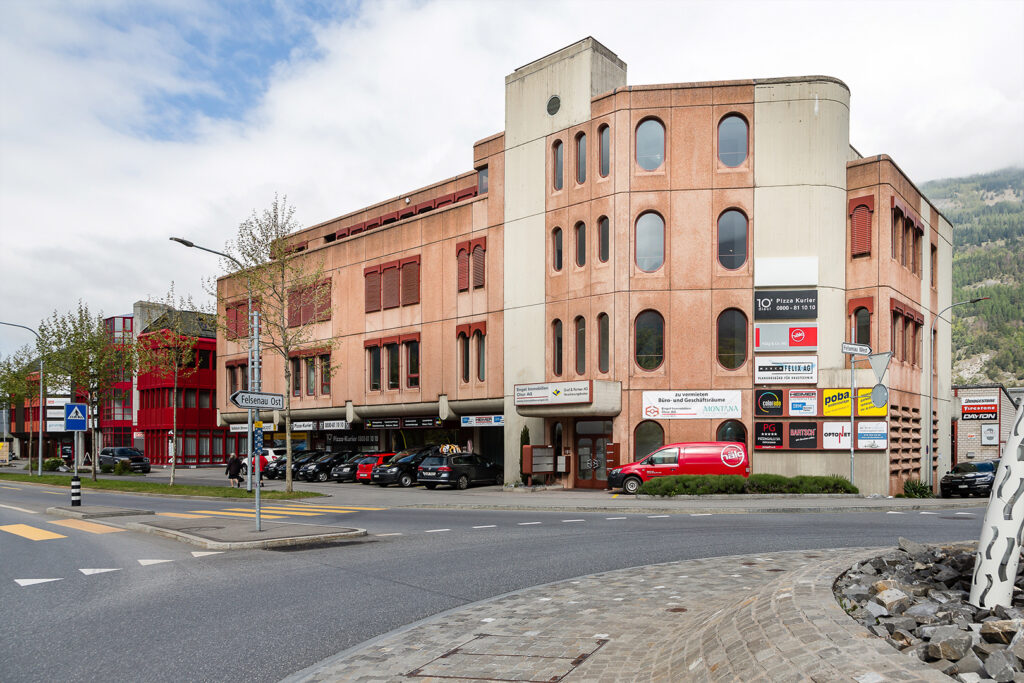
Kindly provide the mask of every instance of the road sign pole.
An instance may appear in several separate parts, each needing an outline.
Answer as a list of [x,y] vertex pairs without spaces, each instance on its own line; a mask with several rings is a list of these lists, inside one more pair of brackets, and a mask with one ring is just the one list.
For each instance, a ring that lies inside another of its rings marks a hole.
[[[256,471],[256,483],[255,506],[257,531],[262,531],[261,518],[261,497],[262,477],[261,464],[263,444],[262,421],[259,425],[256,435],[256,444],[252,451],[253,465],[250,469]],[[253,380],[252,388],[259,392],[261,388],[260,373],[260,317],[258,311],[251,311],[252,339],[252,347],[250,353],[250,361],[249,365]]]

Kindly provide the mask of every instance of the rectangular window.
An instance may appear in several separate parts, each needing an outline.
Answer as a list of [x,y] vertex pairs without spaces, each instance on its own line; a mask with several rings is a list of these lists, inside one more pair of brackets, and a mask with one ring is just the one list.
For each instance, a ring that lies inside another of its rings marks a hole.
[[401,306],[416,304],[419,303],[420,287],[420,266],[419,257],[414,257],[403,262],[400,268],[401,290]]
[[468,247],[468,243],[457,248],[457,281],[458,291],[465,291],[469,289],[470,263],[470,256]]
[[330,280],[308,287],[289,290],[288,295],[288,326],[293,327],[306,325],[310,323],[331,320]]
[[381,310],[381,279],[379,267],[365,269],[364,273],[365,283],[365,312],[373,312]]
[[315,357],[307,357],[305,360],[306,388],[306,394],[310,396],[315,395],[316,383]]
[[330,355],[322,355],[320,358],[321,380],[321,395],[330,395],[331,391],[331,378]]
[[248,314],[248,306],[247,302],[238,302],[227,304],[225,310],[227,333],[229,339],[243,338],[249,336]]
[[891,333],[890,346],[894,361],[895,360],[899,360],[899,352],[897,342],[898,339],[897,332],[899,325],[900,315],[894,311],[891,316]]
[[407,387],[411,388],[415,388],[419,386],[419,341],[405,341],[407,364],[406,368],[407,372]]
[[197,389],[189,388],[185,389],[184,402],[184,408],[196,408],[198,404]]
[[476,333],[477,361],[477,379],[482,382],[485,381],[486,371],[485,335],[479,332]]
[[851,213],[851,256],[871,255],[871,209],[865,204],[860,204],[855,207]]
[[387,377],[387,389],[392,390],[400,389],[400,362],[399,345],[396,343],[390,343],[385,345],[386,356],[388,372]]
[[211,396],[212,392],[207,390],[200,390],[198,397],[199,398],[198,407],[201,409],[207,409],[211,408]]
[[301,362],[299,358],[290,358],[291,372],[292,395],[298,397],[301,393]]
[[369,391],[379,391],[381,388],[381,358],[379,346],[371,346],[366,349],[367,353],[367,359],[369,386]]
[[382,268],[381,280],[382,296],[382,309],[388,309],[400,306],[400,293],[399,270],[397,265]]
[[458,338],[459,347],[461,374],[461,382],[468,383],[470,375],[470,352],[469,339],[466,334],[460,334]]
[[473,248],[472,257],[472,277],[474,289],[485,287],[485,275],[486,253],[485,247],[479,244]]
[[238,389],[238,381],[237,368],[233,366],[227,366],[225,369],[225,373],[227,377],[227,388],[229,396],[235,393]]
[[477,170],[478,178],[478,194],[484,194],[488,192],[488,167],[485,166]]
[[937,279],[937,268],[938,264],[937,259],[937,248],[935,245],[931,245],[931,285],[934,289],[936,287]]
[[238,366],[238,370],[240,374],[240,378],[239,382],[241,387],[245,390],[249,390],[250,386],[248,370],[248,364],[243,364]]

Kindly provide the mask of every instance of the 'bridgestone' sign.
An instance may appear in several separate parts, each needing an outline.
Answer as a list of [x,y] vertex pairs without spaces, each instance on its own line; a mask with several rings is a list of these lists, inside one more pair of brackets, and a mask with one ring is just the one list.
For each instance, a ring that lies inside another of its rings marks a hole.
[[280,410],[284,408],[284,398],[282,394],[277,394],[247,391],[238,391],[231,395],[229,399],[232,404],[241,409],[274,410]]

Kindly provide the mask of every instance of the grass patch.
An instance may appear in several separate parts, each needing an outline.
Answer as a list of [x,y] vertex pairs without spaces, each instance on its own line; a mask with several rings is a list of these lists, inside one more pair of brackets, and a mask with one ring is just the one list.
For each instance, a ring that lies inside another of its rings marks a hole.
[[[255,494],[247,492],[244,488],[236,489],[228,487],[177,485],[172,485],[143,481],[100,479],[94,482],[90,477],[80,477],[82,489],[109,490],[137,493],[155,493],[175,495],[252,499]],[[0,473],[0,480],[53,485],[66,487],[70,487],[70,477],[58,475],[31,476],[23,474]],[[319,493],[307,491],[294,491],[290,493],[277,490],[262,490],[260,499],[289,499],[321,497]]]
[[658,477],[644,483],[639,490],[640,494],[660,496],[730,494],[819,494],[842,493],[855,494],[860,491],[847,480],[837,476],[807,476],[787,477],[771,474],[754,474],[747,478],[736,475],[689,475]]

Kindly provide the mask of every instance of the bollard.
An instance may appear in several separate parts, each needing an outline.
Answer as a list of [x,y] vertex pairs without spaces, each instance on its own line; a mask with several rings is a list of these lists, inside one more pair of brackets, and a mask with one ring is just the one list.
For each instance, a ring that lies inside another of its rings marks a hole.
[[72,477],[71,482],[71,506],[81,506],[81,483],[80,479],[77,475]]

